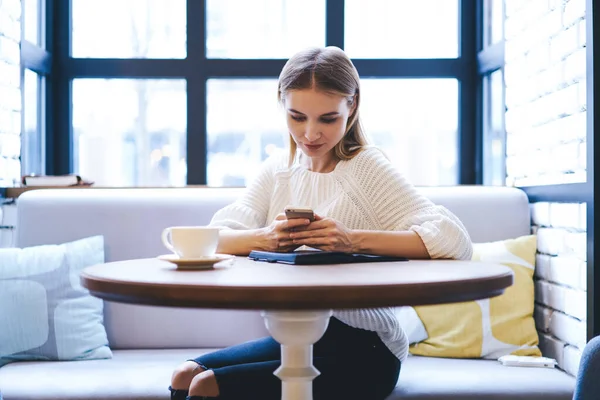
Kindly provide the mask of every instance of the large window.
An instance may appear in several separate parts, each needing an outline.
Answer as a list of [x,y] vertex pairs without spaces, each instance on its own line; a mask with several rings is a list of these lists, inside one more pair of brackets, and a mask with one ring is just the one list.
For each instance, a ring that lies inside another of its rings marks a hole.
[[98,1],[81,0],[72,0],[72,22],[73,26],[72,43],[72,56],[79,58],[186,58],[186,5],[185,0],[105,0]]
[[345,48],[350,56],[354,58],[456,58],[459,54],[459,0],[368,0],[345,0],[345,21],[347,25],[345,32]]
[[75,172],[91,179],[99,186],[183,186],[186,182],[186,87],[184,80],[76,79],[73,83],[73,106],[74,162]]
[[252,0],[57,0],[55,35],[71,45],[57,47],[56,62],[64,68],[55,89],[65,95],[57,97],[53,141],[68,150],[67,161],[57,148],[51,170],[55,173],[76,172],[102,186],[180,186],[188,184],[206,184],[212,186],[246,186],[264,160],[277,149],[286,148],[289,139],[282,110],[277,101],[277,78],[288,56],[305,47],[333,45],[343,48],[354,61],[362,78],[361,116],[370,140],[384,149],[392,163],[416,185],[446,185],[475,182],[474,174],[465,171],[475,165],[475,150],[464,138],[473,138],[476,112],[463,106],[475,103],[476,83],[472,76],[476,48],[465,38],[469,28],[475,33],[475,13],[473,0],[371,0]]
[[29,69],[23,68],[23,74],[22,101],[23,105],[22,112],[22,135],[21,150],[22,174],[42,174],[44,171],[45,153],[45,139],[43,117],[43,103],[45,83],[45,77],[40,75]]
[[283,148],[287,142],[285,135],[286,129],[283,111],[276,102],[277,79],[209,79],[207,86],[207,122],[208,150],[207,183],[211,186],[243,186],[257,173],[260,163],[274,151]]
[[483,32],[484,44],[484,48],[498,43],[504,40],[505,10],[505,5],[504,7],[505,0],[484,0]]
[[287,58],[300,49],[310,46],[325,46],[325,0],[206,0],[206,57],[213,58],[252,59]]
[[505,109],[504,88],[504,78],[502,68],[485,75],[483,79],[483,108],[484,112],[483,121],[484,138],[483,143],[484,173],[484,183],[488,185],[497,186],[504,186],[506,182],[506,134],[504,120]]
[[[393,164],[413,180],[423,185],[457,184],[457,169],[458,87],[455,79],[377,79],[367,78],[362,81],[362,93],[361,118],[366,131],[372,142],[385,150]],[[213,186],[234,186],[245,185],[257,172],[261,162],[275,150],[284,148],[288,141],[282,109],[276,104],[277,80],[221,79],[211,79],[208,83],[208,185]],[[422,159],[427,154],[427,163]]]
[[481,78],[481,92],[483,117],[481,122],[483,166],[483,183],[487,185],[500,186],[506,185],[506,140],[505,115],[506,108],[505,97],[504,64],[504,37],[505,11],[504,0],[484,0],[483,5],[483,28],[478,58],[479,62],[478,67]]
[[46,50],[46,34],[45,30],[46,0],[22,0],[21,53],[21,82],[22,102],[21,125],[21,175],[46,173],[45,165],[46,155],[46,124],[45,120],[46,114],[46,82],[50,72],[50,55]]
[[22,0],[22,16],[21,20],[22,24],[22,39],[33,45],[41,48],[45,48],[45,34],[44,30],[45,26],[43,17],[45,12],[45,0]]
[[457,140],[458,118],[458,85],[456,79],[364,79],[362,83],[363,102],[362,111],[363,124],[373,143],[385,150],[391,162],[412,181],[422,185],[452,185],[458,183],[458,153]]

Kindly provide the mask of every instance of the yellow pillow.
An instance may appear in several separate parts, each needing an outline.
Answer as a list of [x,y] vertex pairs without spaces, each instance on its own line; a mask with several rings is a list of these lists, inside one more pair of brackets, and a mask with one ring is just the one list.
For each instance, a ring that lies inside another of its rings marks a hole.
[[507,354],[534,356],[542,356],[537,344],[538,337],[533,317],[534,301],[534,284],[533,279],[536,250],[536,235],[530,235],[513,239],[495,242],[474,244],[473,260],[496,262],[510,267],[514,273],[514,284],[501,295],[490,299],[450,304],[414,307],[429,334],[427,339],[410,347],[410,354],[437,357],[466,358],[482,358],[495,359]]

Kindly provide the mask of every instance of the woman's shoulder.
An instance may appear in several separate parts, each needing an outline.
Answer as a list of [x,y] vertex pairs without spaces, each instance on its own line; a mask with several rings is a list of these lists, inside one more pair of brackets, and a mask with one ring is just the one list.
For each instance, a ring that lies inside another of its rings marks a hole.
[[347,165],[351,170],[362,169],[370,169],[389,168],[391,164],[386,154],[378,146],[369,145],[364,147],[361,151],[351,159],[347,161]]
[[392,163],[383,150],[376,146],[366,146],[362,151],[350,160],[346,161],[343,173],[347,179],[356,182],[357,186],[368,192],[383,190],[392,186],[404,187],[407,183],[406,179]]

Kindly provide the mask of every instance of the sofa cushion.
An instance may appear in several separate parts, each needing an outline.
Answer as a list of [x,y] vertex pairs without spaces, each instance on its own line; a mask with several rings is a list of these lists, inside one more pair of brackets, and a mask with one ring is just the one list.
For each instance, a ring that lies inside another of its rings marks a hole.
[[[102,399],[121,400],[133,399],[142,400],[162,400],[168,398],[168,387],[173,369],[183,361],[210,351],[206,349],[176,350],[115,350],[113,359],[75,362],[27,362],[10,364],[0,369],[0,384],[5,400],[23,400],[27,399],[48,400],[98,400]],[[556,369],[505,367],[496,361],[486,360],[448,359],[410,356],[403,365],[398,386],[388,400],[514,400],[519,399],[542,400],[571,400],[575,379]]]
[[474,244],[473,259],[499,263],[510,267],[514,274],[514,284],[501,295],[490,299],[441,305],[419,306],[415,308],[427,331],[429,338],[411,347],[410,352],[417,355],[440,357],[477,358],[479,357],[495,359],[507,354],[530,356],[541,356],[538,346],[538,337],[533,316],[534,302],[534,284],[533,279],[536,249],[536,238],[533,234],[503,241]]
[[[131,399],[146,400],[162,400],[168,397],[168,387],[173,369],[187,359],[206,353],[209,349],[173,350],[114,350],[114,359],[72,362],[27,362],[10,364],[0,369],[0,385],[5,400],[23,400],[27,399],[50,400],[98,400],[102,399],[121,400]],[[546,400],[571,400],[575,379],[556,369],[505,367],[495,360],[466,360],[411,356],[404,363],[397,388],[387,400],[414,400],[418,399],[437,400],[511,400],[515,399]]]
[[557,369],[540,368],[508,367],[502,366],[498,361],[477,359],[454,359],[414,356],[410,356],[402,367],[400,379],[396,389],[393,394],[388,400],[503,400],[572,400],[572,395],[574,388],[574,378]]
[[88,266],[104,262],[104,244],[102,235],[60,245],[50,245],[30,247],[22,249],[12,248],[0,249],[0,366],[13,361],[52,360],[76,360],[106,358],[111,356],[106,333],[103,324],[103,301],[91,296],[87,290],[80,285],[79,276],[82,269]]

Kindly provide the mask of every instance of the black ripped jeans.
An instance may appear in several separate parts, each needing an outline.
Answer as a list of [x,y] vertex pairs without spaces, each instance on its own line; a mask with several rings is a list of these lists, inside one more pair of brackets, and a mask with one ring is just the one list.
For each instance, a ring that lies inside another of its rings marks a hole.
[[[332,317],[324,336],[313,345],[313,364],[321,373],[313,382],[313,400],[332,400],[336,399],[355,400],[384,400],[394,389],[398,380],[401,364],[397,357],[390,351],[375,332],[351,327]],[[281,353],[279,344],[270,336],[213,352],[191,360],[197,362],[201,366],[214,372],[219,388],[219,400],[281,400],[281,380],[272,373],[280,366]],[[185,398],[186,392],[178,391],[176,398]]]

